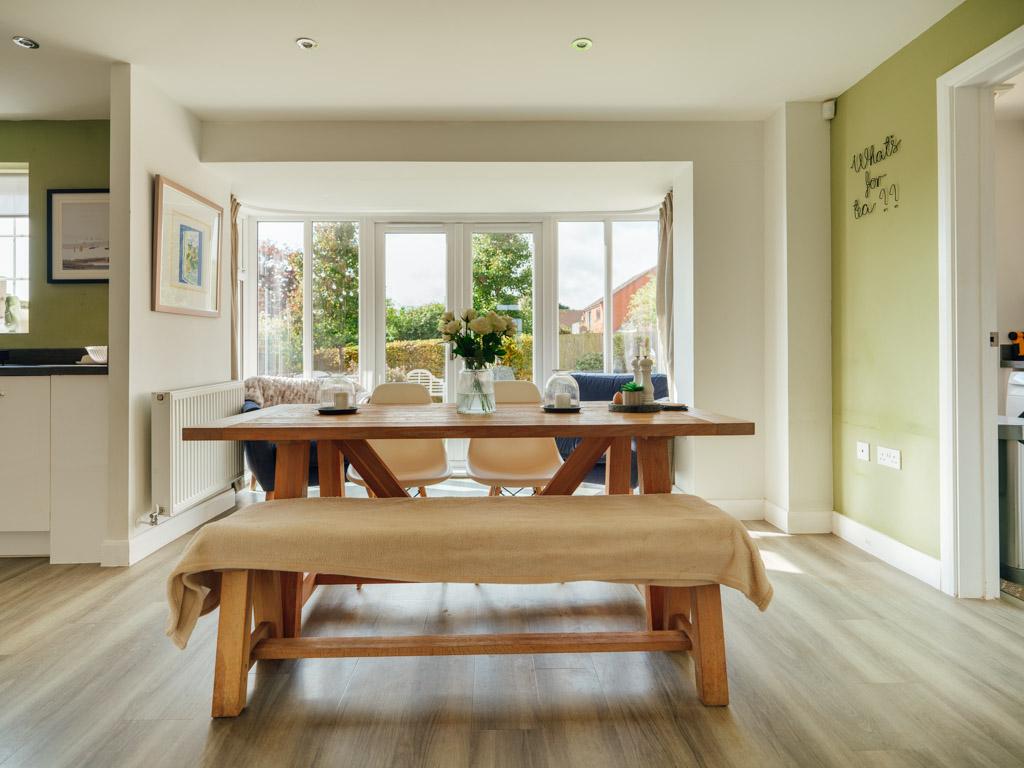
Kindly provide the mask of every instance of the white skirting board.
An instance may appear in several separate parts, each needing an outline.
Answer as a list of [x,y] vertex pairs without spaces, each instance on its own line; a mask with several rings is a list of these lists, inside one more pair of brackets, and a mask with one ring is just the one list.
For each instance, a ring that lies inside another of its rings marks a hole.
[[839,513],[832,513],[832,531],[835,535],[884,562],[916,578],[937,589],[940,588],[941,563],[939,559],[927,555],[867,526]]
[[764,519],[783,532],[791,534],[812,534],[833,533],[832,517],[834,513],[830,510],[822,511],[801,511],[785,510],[770,502],[765,501],[765,510]]
[[761,499],[709,499],[708,502],[718,507],[734,518],[745,521],[756,521],[765,519],[765,502]]
[[174,516],[155,526],[142,530],[130,540],[104,540],[101,566],[126,566],[135,564],[164,546],[235,506],[235,490],[229,489],[187,511]]
[[45,557],[50,554],[50,534],[47,530],[39,532],[6,532],[0,533],[0,557],[35,557],[40,556]]

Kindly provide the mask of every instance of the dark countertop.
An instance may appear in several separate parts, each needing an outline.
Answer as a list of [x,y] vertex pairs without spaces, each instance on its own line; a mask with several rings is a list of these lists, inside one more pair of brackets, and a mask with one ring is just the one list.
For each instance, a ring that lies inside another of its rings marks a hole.
[[1017,370],[1024,370],[1024,360],[1008,359],[1001,359],[1001,368],[1007,368]]
[[0,364],[0,377],[7,376],[41,376],[64,375],[108,375],[108,365],[62,364]]

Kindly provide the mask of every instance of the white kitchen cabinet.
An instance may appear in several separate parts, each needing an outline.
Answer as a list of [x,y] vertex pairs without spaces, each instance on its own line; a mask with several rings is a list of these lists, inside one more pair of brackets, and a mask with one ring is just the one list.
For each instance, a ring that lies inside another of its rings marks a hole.
[[76,563],[99,563],[102,558],[102,542],[105,537],[108,494],[108,377],[99,375],[53,375],[50,384],[51,443],[50,460],[50,561],[55,564]]
[[50,469],[51,428],[50,419],[50,378],[41,376],[0,376],[0,532],[20,533],[50,531],[51,474]]

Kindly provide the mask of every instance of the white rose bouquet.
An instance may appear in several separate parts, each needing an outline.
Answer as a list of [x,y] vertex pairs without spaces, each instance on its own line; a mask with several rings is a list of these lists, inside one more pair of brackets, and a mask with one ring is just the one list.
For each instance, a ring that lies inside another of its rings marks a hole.
[[516,330],[516,324],[513,318],[500,315],[493,311],[481,315],[472,309],[467,309],[458,317],[452,312],[445,312],[440,319],[438,327],[444,341],[452,344],[452,354],[464,358],[467,369],[481,369],[493,363],[507,353],[503,346],[506,338],[514,337]]

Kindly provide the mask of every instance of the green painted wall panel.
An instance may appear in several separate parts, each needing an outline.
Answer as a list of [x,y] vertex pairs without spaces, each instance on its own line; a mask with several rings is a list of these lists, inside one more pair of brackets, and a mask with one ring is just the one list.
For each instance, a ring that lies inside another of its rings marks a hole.
[[[938,287],[936,78],[1024,23],[1024,0],[968,0],[839,97],[831,137],[833,304],[833,410],[835,510],[930,555],[939,556],[938,479]],[[889,133],[902,139],[901,151],[876,166],[875,172],[888,174],[884,182],[899,182],[900,206],[855,220],[851,203],[864,195],[864,177],[850,170],[852,156],[872,144],[880,147]],[[877,465],[874,450],[879,444],[903,450],[903,470],[899,472]],[[854,453],[858,439],[872,443],[872,464],[857,461]]]
[[30,303],[29,334],[0,334],[0,348],[51,347],[68,347],[107,343],[107,284],[47,284],[46,279],[46,190],[60,188],[107,188],[109,175],[109,122],[101,120],[86,121],[0,121],[0,162],[29,162],[30,266]]

